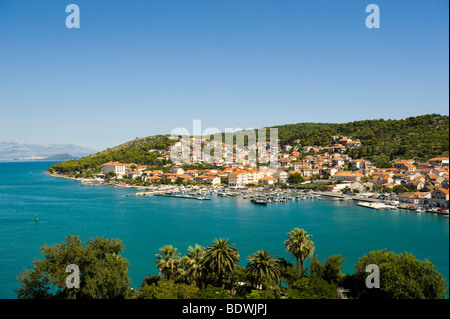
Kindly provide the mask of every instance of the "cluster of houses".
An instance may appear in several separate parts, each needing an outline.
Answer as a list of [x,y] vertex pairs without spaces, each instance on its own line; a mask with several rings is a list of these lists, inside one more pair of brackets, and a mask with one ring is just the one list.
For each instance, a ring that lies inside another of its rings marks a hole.
[[182,182],[202,182],[214,185],[220,185],[222,178],[227,177],[227,174],[217,170],[184,170],[183,168],[176,166],[170,168],[169,172],[164,173],[162,170],[147,170],[147,166],[139,166],[134,163],[107,162],[102,165],[103,169],[103,175],[112,172],[120,179],[125,177],[131,179],[136,179],[148,182],[155,182],[165,180],[169,182],[175,183],[176,181],[181,179]]
[[376,168],[370,161],[362,159],[353,160],[348,154],[343,154],[348,148],[360,146],[360,142],[352,140],[346,137],[333,137],[336,144],[325,149],[321,148],[303,147],[301,155],[298,148],[287,145],[279,148],[276,168],[245,161],[235,163],[233,158],[227,161],[223,159],[214,162],[214,169],[199,169],[183,170],[181,162],[173,162],[165,172],[158,170],[149,170],[145,167],[132,163],[109,162],[103,164],[103,175],[112,172],[119,178],[125,177],[150,182],[164,181],[169,182],[199,182],[211,185],[220,185],[224,183],[234,187],[244,187],[250,185],[272,185],[278,182],[287,184],[290,176],[294,174],[301,175],[305,183],[322,183],[327,190],[333,192],[341,192],[346,189],[362,192],[369,191],[380,191],[392,189],[399,185],[411,190],[399,195],[399,200],[405,203],[449,208],[449,157],[443,157],[433,158],[423,163],[418,163],[413,160],[401,160],[394,163],[392,168]]

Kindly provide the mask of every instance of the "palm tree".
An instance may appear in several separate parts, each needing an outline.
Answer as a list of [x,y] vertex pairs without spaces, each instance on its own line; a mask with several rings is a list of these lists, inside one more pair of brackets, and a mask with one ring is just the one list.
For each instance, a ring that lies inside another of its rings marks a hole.
[[155,264],[158,269],[159,269],[160,273],[164,274],[164,278],[170,280],[171,276],[175,274],[180,264],[180,256],[179,258],[180,253],[176,251],[178,249],[171,246],[173,245],[166,245],[159,249],[160,254],[156,254],[155,258],[158,260]]
[[191,245],[188,249],[188,254],[185,255],[181,260],[184,272],[184,276],[191,284],[196,285],[198,280],[202,278],[204,273],[203,261],[205,254],[205,249],[202,247],[196,244],[194,249]]
[[247,259],[251,262],[247,266],[245,270],[246,274],[251,278],[255,286],[261,285],[263,281],[267,279],[276,283],[278,283],[279,279],[281,275],[281,268],[278,262],[278,259],[274,259],[274,255],[270,255],[267,250],[260,250],[252,255]]
[[300,272],[300,265],[303,270],[304,260],[312,256],[315,248],[312,240],[310,239],[313,235],[308,235],[306,231],[302,229],[296,228],[288,233],[288,239],[284,242],[286,250],[292,254],[296,258],[297,262],[297,271]]
[[203,264],[206,269],[218,275],[219,281],[219,285],[223,287],[223,279],[233,273],[236,266],[239,262],[239,254],[237,249],[229,244],[229,240],[220,238],[213,241],[214,245],[206,247],[206,253],[204,257]]

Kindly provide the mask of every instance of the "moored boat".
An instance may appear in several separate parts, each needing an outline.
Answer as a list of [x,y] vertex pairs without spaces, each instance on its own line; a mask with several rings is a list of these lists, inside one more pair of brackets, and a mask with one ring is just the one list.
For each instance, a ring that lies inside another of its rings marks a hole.
[[265,199],[259,198],[254,198],[256,199],[252,199],[251,202],[255,203],[253,204],[262,205],[267,205],[268,203],[269,202]]

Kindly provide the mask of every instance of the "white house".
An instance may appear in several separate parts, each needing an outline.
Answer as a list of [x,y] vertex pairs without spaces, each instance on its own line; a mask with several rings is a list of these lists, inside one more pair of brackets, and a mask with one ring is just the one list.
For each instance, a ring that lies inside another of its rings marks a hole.
[[360,181],[363,176],[364,178],[364,175],[360,173],[354,172],[344,171],[340,171],[338,172],[332,176],[332,180],[335,181],[350,181],[348,182]]
[[257,169],[252,168],[247,171],[247,176],[248,184],[257,184],[260,178],[261,179],[264,175],[264,173]]
[[268,176],[261,178],[259,181],[260,183],[268,185],[272,185],[277,182],[277,178],[271,177],[272,176]]
[[231,186],[243,186],[248,184],[248,178],[247,171],[243,170],[238,170],[233,172],[228,175],[228,185]]
[[221,181],[221,178],[218,176],[209,176],[206,180],[206,182],[212,185],[220,185]]
[[180,174],[184,174],[185,173],[184,169],[183,169],[179,167],[173,167],[170,169],[170,173],[172,174],[176,174],[176,175]]
[[136,170],[137,171],[132,171],[127,173],[127,177],[131,179],[135,179],[141,176],[141,172],[140,172]]
[[352,165],[353,169],[357,170],[367,168],[367,164],[366,160],[360,159],[355,159],[357,160],[353,160]]
[[277,171],[274,175],[274,177],[278,179],[281,183],[286,183],[288,178],[288,173],[285,171]]
[[117,175],[121,175],[120,176],[126,173],[126,165],[122,163],[118,162],[109,162],[102,164],[102,170],[103,174],[107,174],[109,172],[113,172]]

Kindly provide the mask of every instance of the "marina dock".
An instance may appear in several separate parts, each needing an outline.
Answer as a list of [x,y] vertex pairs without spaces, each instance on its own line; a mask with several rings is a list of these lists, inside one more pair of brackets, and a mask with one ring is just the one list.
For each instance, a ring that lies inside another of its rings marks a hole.
[[362,202],[358,202],[357,205],[360,206],[375,209],[377,210],[382,209],[396,209],[398,208],[392,205],[388,205],[383,203],[376,203]]
[[210,200],[210,198],[202,196],[197,196],[185,194],[155,194],[154,196],[170,197],[188,199],[205,200]]
[[170,193],[170,194],[165,191],[150,191],[146,192],[141,192],[134,194],[130,194],[126,195],[127,197],[136,196],[156,196],[165,197],[180,198],[187,199],[206,200],[210,200],[210,198],[201,195],[185,194],[179,194],[173,193],[175,194]]
[[403,209],[413,211],[420,213],[425,212],[448,216],[448,211],[446,212],[435,210],[419,208],[401,204],[375,198],[370,198],[366,196],[356,195],[349,195],[326,192],[309,191],[283,190],[251,189],[207,188],[189,188],[185,189],[181,187],[173,187],[161,189],[155,188],[151,189],[142,187],[146,191],[125,195],[128,196],[155,196],[203,200],[211,200],[206,195],[216,195],[222,197],[237,197],[249,200],[254,204],[265,205],[272,203],[284,202],[311,199],[324,200],[327,198],[333,201],[355,201],[358,206],[364,207],[377,210],[392,210]]
[[354,200],[366,202],[370,202],[377,203],[381,201],[379,199],[371,198],[366,197],[362,196],[353,195],[353,196],[338,194],[329,193],[319,192],[310,192],[313,194],[330,197],[347,200]]

